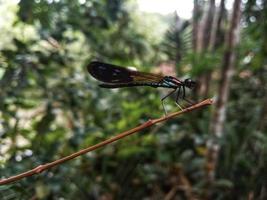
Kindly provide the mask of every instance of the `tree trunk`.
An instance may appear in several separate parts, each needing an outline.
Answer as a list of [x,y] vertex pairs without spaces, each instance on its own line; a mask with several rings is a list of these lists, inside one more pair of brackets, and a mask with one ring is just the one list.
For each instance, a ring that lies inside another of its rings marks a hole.
[[199,42],[198,43],[199,37],[199,25],[200,11],[200,7],[199,2],[198,0],[194,0],[193,17],[193,36],[192,41],[193,51],[196,52],[197,52],[199,48],[198,46]]
[[[201,46],[202,52],[203,54],[207,53],[208,48],[211,40],[211,34],[213,27],[212,27],[214,19],[215,7],[215,0],[210,0],[209,2],[209,6],[207,15],[205,19],[204,24],[201,41]],[[210,77],[210,72],[208,72],[206,73],[201,75],[199,80],[201,83],[199,90],[199,96],[204,97],[206,97],[208,93],[209,89],[209,82],[211,75]]]
[[213,22],[214,18],[215,8],[215,0],[210,0],[209,3],[209,7],[207,16],[205,21],[203,33],[203,40],[202,38],[203,45],[202,45],[204,50],[207,50],[209,45],[212,29]]
[[216,49],[216,47],[220,46],[222,44],[224,36],[223,31],[223,26],[222,28],[223,23],[222,23],[226,12],[225,7],[225,0],[221,0],[219,10],[216,15],[214,22],[210,39],[209,46],[209,51],[211,52]]
[[219,87],[218,92],[218,97],[215,104],[215,110],[213,114],[212,122],[211,127],[211,132],[214,136],[215,139],[208,142],[207,165],[207,180],[210,185],[214,180],[215,168],[217,160],[219,150],[219,146],[215,140],[219,138],[223,136],[223,129],[226,117],[226,107],[229,95],[230,85],[232,78],[236,61],[236,48],[239,41],[239,33],[241,14],[241,0],[234,0],[233,11],[230,24],[230,28],[227,34],[225,42],[225,50],[222,62],[222,68]]
[[[216,48],[217,47],[222,45],[224,36],[223,32],[222,21],[223,23],[223,18],[225,14],[226,10],[225,9],[225,0],[221,0],[220,4],[219,13],[218,11],[215,17],[214,13],[212,14],[214,19],[212,25],[212,20],[206,22],[210,24],[209,27],[207,24],[207,28],[205,32],[211,32],[209,37],[206,38],[210,40],[209,41],[207,44],[208,52],[212,54]],[[210,84],[212,73],[212,71],[207,71],[203,76],[202,81],[201,83],[202,87],[199,94],[205,98],[207,97],[210,89]],[[212,8],[215,9],[215,2],[211,2],[210,6],[211,10]],[[211,31],[208,30],[210,29]]]
[[[221,0],[219,11],[215,17],[214,15],[213,25],[208,28],[211,28],[211,33],[209,39],[208,37],[206,38],[210,40],[207,42],[208,48],[208,53],[210,53],[212,54],[216,48],[217,47],[221,45],[222,45],[223,32],[222,23],[225,11],[225,0]],[[207,97],[210,89],[210,80],[211,82],[212,71],[207,71],[202,77],[201,83],[202,87],[200,89],[200,95],[204,97],[205,98]],[[214,6],[214,10],[215,9],[215,5],[214,4],[210,6]],[[212,22],[213,21],[209,21],[211,25]],[[207,32],[210,30],[208,29],[205,31]]]

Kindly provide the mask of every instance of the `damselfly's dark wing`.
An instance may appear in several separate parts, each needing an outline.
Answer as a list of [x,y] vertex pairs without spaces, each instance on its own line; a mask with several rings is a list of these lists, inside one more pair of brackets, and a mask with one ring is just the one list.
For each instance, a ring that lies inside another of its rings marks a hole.
[[149,85],[153,83],[157,83],[163,80],[164,77],[160,75],[142,72],[135,71],[122,67],[105,63],[94,61],[96,62],[91,62],[87,67],[88,71],[94,78],[108,84],[101,84],[100,86],[109,88],[124,87],[143,85]]

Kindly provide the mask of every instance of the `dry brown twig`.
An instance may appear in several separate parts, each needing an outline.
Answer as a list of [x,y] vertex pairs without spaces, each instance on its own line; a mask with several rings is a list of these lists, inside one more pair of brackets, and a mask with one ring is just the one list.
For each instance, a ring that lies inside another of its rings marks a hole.
[[159,118],[155,119],[151,119],[144,123],[134,128],[119,134],[113,137],[103,141],[99,143],[84,149],[74,153],[70,155],[46,164],[40,165],[35,168],[20,174],[7,178],[0,180],[0,185],[3,185],[11,183],[19,180],[26,177],[31,176],[35,174],[38,174],[53,167],[75,158],[84,154],[102,147],[106,145],[114,142],[132,134],[145,129],[151,126],[161,122],[166,121],[184,113],[186,113],[205,106],[213,104],[212,103],[212,99],[207,99],[199,103],[193,105],[180,111],[172,113],[166,116]]

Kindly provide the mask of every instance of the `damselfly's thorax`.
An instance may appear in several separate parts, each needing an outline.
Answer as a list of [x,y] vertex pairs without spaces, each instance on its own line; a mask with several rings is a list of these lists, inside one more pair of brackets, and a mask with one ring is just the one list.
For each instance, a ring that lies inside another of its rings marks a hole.
[[171,76],[165,76],[162,80],[162,87],[172,88],[175,89],[181,86],[182,86],[182,82],[176,78]]
[[183,81],[181,81],[174,77],[170,76],[165,76],[163,79],[161,84],[160,85],[160,86],[169,88],[173,88],[174,89],[182,86],[184,87],[188,87],[186,88],[192,89],[196,86],[196,82],[190,79],[186,79]]

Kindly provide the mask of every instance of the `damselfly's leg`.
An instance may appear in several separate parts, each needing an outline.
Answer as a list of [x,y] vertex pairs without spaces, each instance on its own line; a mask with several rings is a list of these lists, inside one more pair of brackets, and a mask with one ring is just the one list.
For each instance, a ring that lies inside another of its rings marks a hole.
[[184,100],[191,105],[195,104],[194,103],[194,102],[186,98],[185,92],[185,88],[183,85],[183,100]]
[[181,87],[179,87],[178,90],[175,102],[178,107],[182,110],[183,110],[182,106],[178,103],[181,89]]
[[182,86],[183,90],[183,99],[185,99],[185,94],[186,96],[185,91],[185,86]]
[[162,105],[162,106],[164,110],[165,115],[167,115],[167,114],[164,104],[164,100],[171,95],[177,90],[175,89],[169,93],[161,99]]
[[183,99],[191,105],[196,104],[191,100],[185,98]]

